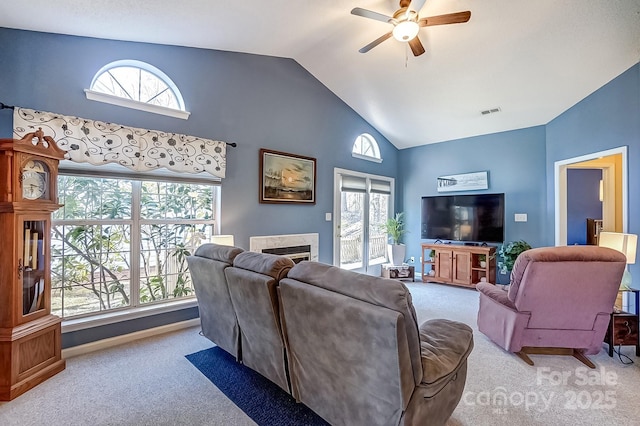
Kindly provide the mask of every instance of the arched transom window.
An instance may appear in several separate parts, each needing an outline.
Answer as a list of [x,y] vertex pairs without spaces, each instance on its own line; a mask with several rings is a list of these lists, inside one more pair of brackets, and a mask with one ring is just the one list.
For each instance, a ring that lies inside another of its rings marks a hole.
[[159,69],[149,64],[134,60],[123,60],[110,63],[101,68],[95,75],[89,89],[85,90],[89,99],[100,101],[127,107],[182,118],[188,118],[189,113],[185,111],[185,105],[181,93],[171,79]]
[[374,138],[370,134],[364,133],[357,137],[354,143],[352,150],[352,156],[358,158],[378,162],[382,162],[378,145]]

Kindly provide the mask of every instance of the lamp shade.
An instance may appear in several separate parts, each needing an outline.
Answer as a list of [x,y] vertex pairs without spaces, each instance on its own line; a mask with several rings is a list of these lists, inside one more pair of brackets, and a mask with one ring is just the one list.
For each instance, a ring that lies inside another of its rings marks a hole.
[[211,242],[215,244],[229,246],[234,246],[234,236],[232,235],[213,235],[211,238]]
[[639,237],[635,234],[630,234],[610,232],[600,232],[599,237],[599,246],[612,248],[621,252],[627,257],[627,264],[634,264],[636,258],[637,238]]

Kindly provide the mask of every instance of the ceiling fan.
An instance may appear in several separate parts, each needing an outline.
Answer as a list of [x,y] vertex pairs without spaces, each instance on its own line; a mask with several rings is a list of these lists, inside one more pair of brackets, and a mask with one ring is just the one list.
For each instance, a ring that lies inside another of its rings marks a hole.
[[393,25],[393,29],[365,46],[358,51],[361,53],[365,53],[378,45],[393,36],[396,40],[408,43],[415,57],[426,52],[418,36],[420,27],[451,24],[456,23],[466,23],[470,18],[471,12],[467,11],[423,18],[419,18],[418,12],[422,7],[426,0],[399,0],[400,8],[394,13],[392,17],[365,9],[357,7],[351,10],[351,14],[381,21],[389,23]]

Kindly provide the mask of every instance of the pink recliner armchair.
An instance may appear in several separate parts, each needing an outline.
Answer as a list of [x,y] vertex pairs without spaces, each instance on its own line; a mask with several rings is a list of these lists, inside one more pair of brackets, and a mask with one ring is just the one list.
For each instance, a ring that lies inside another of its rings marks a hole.
[[525,251],[517,258],[513,268],[508,292],[486,282],[479,283],[476,288],[480,293],[480,302],[477,322],[480,331],[507,351],[515,353],[529,364],[534,365],[527,354],[555,354],[572,355],[590,367],[596,368],[585,355],[598,353],[601,349],[626,263],[625,255],[618,251],[596,246],[567,246],[538,248]]

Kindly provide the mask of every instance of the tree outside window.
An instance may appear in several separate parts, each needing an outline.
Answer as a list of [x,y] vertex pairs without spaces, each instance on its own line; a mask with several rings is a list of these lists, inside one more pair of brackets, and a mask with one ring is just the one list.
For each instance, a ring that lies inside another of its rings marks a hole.
[[52,312],[65,318],[73,316],[93,314],[116,309],[193,296],[193,289],[185,258],[198,246],[210,238],[214,226],[213,204],[214,186],[201,184],[86,177],[61,175],[58,182],[60,202],[65,206],[55,213],[52,228]]

